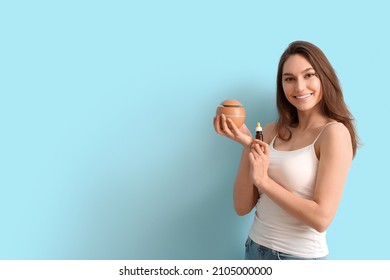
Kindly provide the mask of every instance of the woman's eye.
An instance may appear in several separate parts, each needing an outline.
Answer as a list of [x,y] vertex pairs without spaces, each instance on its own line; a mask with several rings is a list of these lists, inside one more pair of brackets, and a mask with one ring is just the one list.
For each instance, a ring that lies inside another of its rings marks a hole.
[[307,78],[311,78],[312,77],[316,75],[313,73],[307,73],[306,76]]
[[294,80],[292,77],[287,77],[286,79],[285,77],[285,82],[290,82]]

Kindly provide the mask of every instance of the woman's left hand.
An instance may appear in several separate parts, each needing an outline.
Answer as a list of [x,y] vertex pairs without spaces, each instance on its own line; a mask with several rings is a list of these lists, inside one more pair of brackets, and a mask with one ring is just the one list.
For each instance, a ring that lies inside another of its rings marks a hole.
[[261,192],[266,182],[269,178],[268,176],[269,158],[269,145],[262,141],[255,139],[252,145],[251,144],[251,149],[249,154],[250,168],[250,175],[253,182]]

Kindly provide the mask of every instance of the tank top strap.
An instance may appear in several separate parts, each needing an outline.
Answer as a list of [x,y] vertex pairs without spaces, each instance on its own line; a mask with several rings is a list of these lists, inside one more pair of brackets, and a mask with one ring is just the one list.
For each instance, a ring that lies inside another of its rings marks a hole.
[[274,142],[277,137],[278,134],[276,134],[273,138],[271,142],[270,141],[270,146],[274,147]]
[[315,139],[313,143],[313,146],[315,142],[316,144],[316,142],[321,135],[323,131],[324,131],[326,127],[332,124],[334,124],[338,123],[337,121],[334,121],[330,122],[324,125]]

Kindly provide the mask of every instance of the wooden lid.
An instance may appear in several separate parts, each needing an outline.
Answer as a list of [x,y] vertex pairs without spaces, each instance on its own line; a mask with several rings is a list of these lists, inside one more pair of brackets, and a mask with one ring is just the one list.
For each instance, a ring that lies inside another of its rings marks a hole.
[[243,106],[239,101],[232,99],[228,99],[221,102],[222,107],[223,106],[226,107],[239,107]]

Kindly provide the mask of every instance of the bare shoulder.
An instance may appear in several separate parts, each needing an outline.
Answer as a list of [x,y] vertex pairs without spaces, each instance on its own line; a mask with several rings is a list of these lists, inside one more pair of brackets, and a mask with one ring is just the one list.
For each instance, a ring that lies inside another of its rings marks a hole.
[[274,122],[272,122],[264,126],[263,130],[264,138],[265,142],[269,144],[272,140],[276,134],[276,132],[275,127],[276,129],[276,123]]
[[352,145],[351,136],[346,126],[339,122],[338,123],[332,124],[327,126],[322,133],[319,139],[320,154],[334,155],[338,153],[347,154],[352,154]]
[[340,140],[349,140],[350,143],[351,137],[349,131],[345,125],[339,122],[336,123],[332,124],[331,124],[326,127],[323,132],[321,136],[322,140],[333,140],[331,141]]

